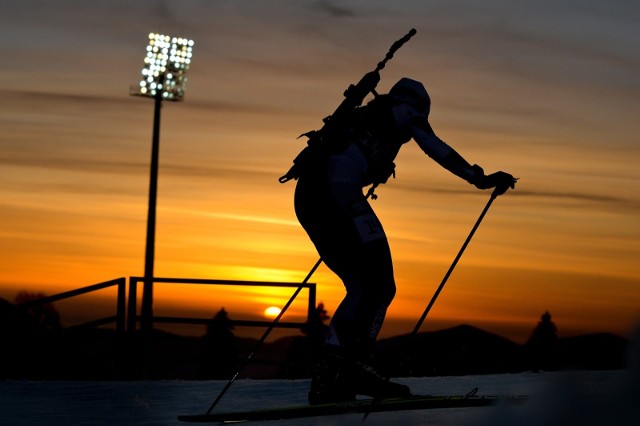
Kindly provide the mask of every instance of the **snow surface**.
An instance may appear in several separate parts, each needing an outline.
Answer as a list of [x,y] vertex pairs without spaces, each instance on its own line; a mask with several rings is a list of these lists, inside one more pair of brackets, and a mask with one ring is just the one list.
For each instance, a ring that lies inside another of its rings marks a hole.
[[[410,386],[414,394],[464,394],[479,386],[479,394],[494,395],[530,395],[527,403],[516,406],[500,406],[484,408],[444,409],[370,414],[363,424],[376,425],[598,425],[640,425],[640,370],[636,368],[630,370],[508,374],[500,375],[396,379]],[[189,425],[177,421],[178,414],[198,414],[206,412],[225,384],[225,381],[180,381],[97,382],[45,381],[0,381],[0,425]],[[255,409],[305,403],[309,380],[237,380],[213,411]],[[363,416],[359,414],[265,422],[259,424],[278,425],[350,425],[362,424]],[[246,422],[250,426],[258,422]]]

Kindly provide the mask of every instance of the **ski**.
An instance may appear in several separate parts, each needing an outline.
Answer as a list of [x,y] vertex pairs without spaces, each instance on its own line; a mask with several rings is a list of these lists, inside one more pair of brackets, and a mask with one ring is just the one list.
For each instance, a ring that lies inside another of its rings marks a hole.
[[299,405],[268,409],[219,413],[188,415],[177,416],[179,421],[199,423],[257,421],[277,420],[359,413],[363,414],[380,412],[395,411],[477,407],[489,406],[499,403],[506,403],[510,404],[523,402],[527,396],[516,395],[512,396],[494,396],[476,395],[475,389],[467,395],[413,396],[405,398],[373,399],[361,399],[348,402],[312,405]]

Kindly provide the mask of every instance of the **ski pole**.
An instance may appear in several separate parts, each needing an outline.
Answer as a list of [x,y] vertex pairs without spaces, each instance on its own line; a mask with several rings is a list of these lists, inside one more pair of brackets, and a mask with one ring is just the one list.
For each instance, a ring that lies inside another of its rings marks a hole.
[[496,186],[490,197],[490,198],[461,248],[439,286],[421,316],[413,330],[412,335],[416,335],[417,334],[425,319],[443,288],[473,236],[490,207],[497,196],[500,195],[507,190],[501,186]]
[[208,409],[206,414],[210,414],[212,410],[217,404],[235,381],[239,375],[250,362],[271,332],[289,307],[316,270],[320,265],[322,261],[321,257],[315,264],[302,282],[274,320],[272,322],[257,343],[253,350],[241,365],[232,377],[227,383]]

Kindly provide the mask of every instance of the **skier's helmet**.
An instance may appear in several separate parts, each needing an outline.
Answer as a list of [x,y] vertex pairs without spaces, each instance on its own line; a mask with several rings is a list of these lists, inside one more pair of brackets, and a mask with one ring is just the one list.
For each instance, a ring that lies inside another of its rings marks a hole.
[[422,83],[405,77],[401,79],[393,86],[389,92],[389,94],[395,103],[399,104],[403,103],[408,104],[427,118],[430,110],[430,98]]

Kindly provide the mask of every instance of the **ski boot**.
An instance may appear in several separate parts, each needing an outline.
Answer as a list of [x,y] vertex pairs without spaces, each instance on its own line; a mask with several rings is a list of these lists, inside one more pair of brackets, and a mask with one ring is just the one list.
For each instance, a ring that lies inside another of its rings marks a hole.
[[387,398],[399,398],[411,396],[411,392],[408,386],[390,381],[389,379],[382,376],[374,367],[363,361],[355,361],[352,366],[350,374],[354,392],[358,395],[363,395],[378,399]]
[[319,404],[352,401],[356,399],[356,395],[362,395],[374,398],[397,398],[406,397],[411,395],[409,387],[398,383],[392,382],[380,374],[367,362],[363,360],[355,360],[344,355],[340,347],[327,347],[317,367],[312,378],[310,391],[308,397],[311,405]]
[[312,378],[308,399],[311,405],[351,401],[355,400],[356,395],[348,374],[348,369],[344,358],[335,351],[326,350],[322,358],[315,368]]

